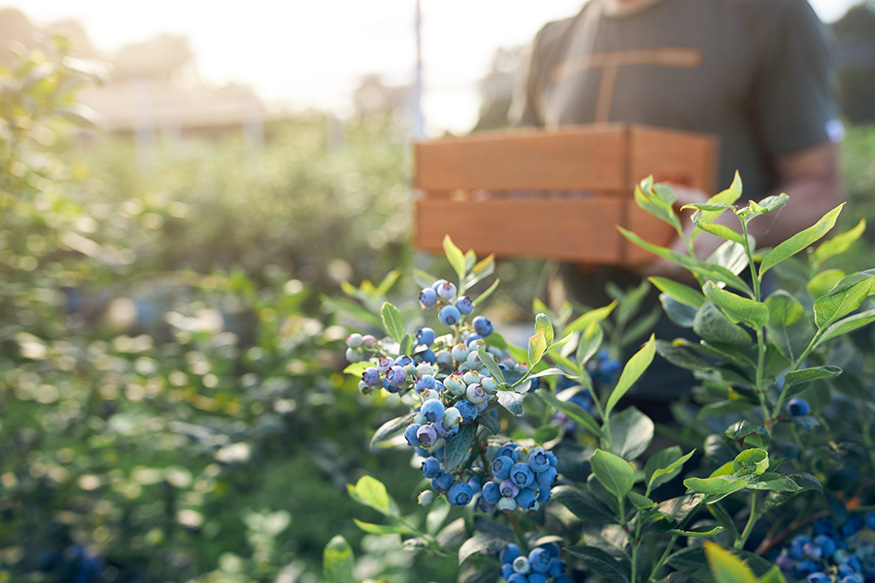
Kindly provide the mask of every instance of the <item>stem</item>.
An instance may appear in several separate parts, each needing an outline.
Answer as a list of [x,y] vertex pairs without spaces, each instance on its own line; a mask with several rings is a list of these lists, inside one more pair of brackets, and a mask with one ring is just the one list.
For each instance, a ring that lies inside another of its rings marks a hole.
[[[773,421],[769,412],[765,394],[765,388],[763,385],[766,347],[763,328],[758,326],[755,330],[757,339],[757,347],[758,353],[755,386],[755,391],[757,394],[762,408],[763,419],[767,430],[770,434]],[[748,234],[747,222],[743,217],[739,217],[741,223],[743,234],[743,247],[748,260],[752,280],[753,292],[753,300],[757,302],[761,302],[761,286],[759,274],[757,272],[756,266],[750,244]]]
[[[808,355],[814,348],[821,336],[821,330],[819,330],[811,340],[806,348],[797,360],[792,364],[791,371],[797,371]],[[785,384],[781,391],[770,419],[773,423],[779,414],[789,388],[785,382]]]
[[[674,534],[670,540],[663,553],[652,570],[646,581],[650,581],[653,580],[663,566],[673,549],[675,543],[680,535]],[[677,528],[679,530],[683,530],[689,521],[697,512],[701,505],[701,501],[680,523]]]
[[509,520],[517,542],[517,544],[523,553],[527,550],[525,542],[525,538],[521,530],[516,514],[510,512]]
[[740,538],[736,540],[734,547],[737,549],[742,549],[751,533],[754,525],[759,520],[758,511],[758,498],[756,490],[751,491],[751,506],[750,513],[747,524],[745,526]]

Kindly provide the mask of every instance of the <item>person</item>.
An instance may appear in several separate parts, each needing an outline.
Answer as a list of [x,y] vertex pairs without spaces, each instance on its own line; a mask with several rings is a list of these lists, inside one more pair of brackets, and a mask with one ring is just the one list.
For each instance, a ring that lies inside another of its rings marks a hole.
[[[547,24],[536,35],[522,80],[514,97],[511,114],[517,125],[554,129],[566,125],[625,122],[712,134],[719,140],[718,189],[728,188],[737,169],[743,181],[743,201],[786,191],[790,199],[787,207],[750,223],[759,247],[772,245],[811,225],[842,199],[836,143],[843,133],[832,94],[832,59],[825,29],[806,0],[589,0],[576,16]],[[549,293],[552,305],[567,297],[592,307],[609,302],[603,290],[609,281],[625,289],[651,274],[681,277],[681,270],[666,261],[657,259],[632,271],[603,267],[595,269],[561,263]],[[705,234],[696,240],[696,256],[705,258],[723,241]],[[711,194],[680,188],[681,199],[686,202],[705,201]],[[657,336],[670,339],[672,331],[665,320],[658,325]],[[737,228],[728,212],[720,219]]]

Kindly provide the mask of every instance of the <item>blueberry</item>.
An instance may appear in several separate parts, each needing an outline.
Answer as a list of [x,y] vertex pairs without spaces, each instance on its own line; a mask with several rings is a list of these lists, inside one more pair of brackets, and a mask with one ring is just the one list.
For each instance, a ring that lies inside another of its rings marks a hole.
[[504,479],[499,485],[499,489],[502,497],[515,498],[519,493],[520,489],[515,483],[508,479]]
[[431,307],[435,305],[437,301],[437,294],[435,290],[431,288],[424,288],[419,295],[419,300],[422,307],[425,308]]
[[469,384],[466,390],[466,395],[469,401],[477,405],[484,402],[488,399],[488,396],[480,384],[477,383]]
[[507,583],[528,583],[528,579],[524,574],[513,572],[507,580]]
[[474,404],[467,400],[461,400],[455,403],[455,408],[461,413],[461,424],[465,425],[474,421],[478,413],[477,408]]
[[515,497],[515,499],[519,507],[526,509],[531,508],[534,504],[536,500],[537,496],[536,492],[530,488],[522,488],[519,492]]
[[453,485],[453,478],[448,472],[442,471],[435,478],[431,479],[431,484],[433,489],[440,492],[446,491],[448,489]]
[[378,342],[376,337],[370,334],[362,336],[362,346],[366,348],[372,349],[376,347]]
[[436,360],[437,364],[443,367],[450,367],[453,363],[453,359],[450,351],[446,350],[442,350],[436,353]]
[[530,452],[528,464],[534,472],[539,473],[546,471],[551,466],[549,458],[547,454],[543,449],[544,448],[537,447]]
[[402,355],[396,360],[395,365],[404,368],[413,364],[413,360],[410,356],[406,355]]
[[461,424],[462,417],[460,411],[455,407],[446,408],[443,417],[443,424],[448,427],[455,427]]
[[504,455],[498,455],[492,463],[491,468],[494,477],[499,480],[507,480],[510,476],[511,470],[514,465],[513,459]]
[[510,478],[512,482],[521,488],[527,487],[533,483],[535,479],[535,474],[527,463],[520,462],[511,467]]
[[444,300],[451,300],[456,296],[457,290],[456,285],[450,282],[446,281],[437,286],[436,292],[439,297]]
[[807,544],[803,546],[803,552],[806,557],[815,561],[820,560],[823,556],[823,552],[820,546],[813,542]]
[[513,568],[510,563],[504,563],[501,567],[501,576],[506,582],[514,573]]
[[475,332],[482,337],[486,337],[493,333],[493,325],[489,320],[482,316],[476,316],[472,322]]
[[421,465],[421,471],[424,477],[429,479],[437,477],[441,470],[441,465],[439,460],[433,457],[429,457],[424,460]]
[[454,396],[461,396],[464,392],[466,387],[461,375],[457,372],[454,372],[444,379],[443,383],[445,388]]
[[433,399],[424,402],[421,409],[420,413],[424,416],[426,420],[433,423],[439,420],[442,420],[445,412],[445,408],[442,402],[437,399]]
[[459,323],[461,316],[460,310],[452,305],[447,305],[442,308],[439,313],[439,319],[441,323],[447,326],[453,326]]
[[383,356],[379,358],[376,369],[382,374],[384,374],[390,370],[395,364],[394,360],[390,357],[386,356]]
[[387,373],[386,378],[389,384],[394,387],[399,387],[405,383],[407,378],[406,370],[400,366],[395,365]]
[[793,573],[794,578],[801,579],[806,578],[808,575],[817,571],[818,566],[813,561],[809,560],[803,560],[796,563]]
[[432,364],[436,363],[436,357],[434,353],[431,349],[427,349],[416,353],[415,356],[422,362],[426,362]]
[[348,336],[346,340],[347,346],[351,348],[357,348],[361,346],[363,341],[363,336],[358,333],[353,333]]
[[500,500],[501,496],[498,484],[494,481],[487,481],[483,486],[482,492],[482,496],[484,500],[491,504],[495,504]]
[[353,363],[361,362],[365,358],[361,351],[356,350],[352,348],[347,348],[345,352],[345,356],[348,362]]
[[432,328],[424,327],[417,332],[416,339],[416,344],[419,345],[431,346],[434,343],[436,336],[435,332]]
[[417,431],[416,435],[420,445],[424,447],[428,447],[434,443],[437,439],[437,432],[431,425],[422,425]]
[[810,410],[810,406],[807,401],[799,398],[794,398],[789,401],[787,405],[789,413],[793,416],[805,416],[809,414]]
[[831,583],[831,579],[826,573],[822,572],[814,572],[816,573],[809,574],[806,580],[806,583]]
[[473,300],[468,296],[463,296],[456,301],[455,305],[463,315],[467,315],[472,313],[474,308]]
[[519,556],[512,561],[513,568],[516,573],[524,574],[528,574],[531,570],[531,566],[527,557],[523,556]]
[[548,574],[552,577],[558,577],[565,573],[566,566],[564,562],[558,558],[558,552],[557,555],[550,559],[549,563]]
[[551,558],[550,554],[546,549],[540,548],[535,548],[529,553],[528,558],[532,568],[532,571],[539,573],[548,573],[549,569],[549,563]]
[[504,512],[510,512],[516,509],[517,505],[515,499],[510,497],[502,497],[496,505],[498,509]]
[[465,506],[470,502],[473,496],[473,490],[467,483],[459,482],[454,484],[449,490],[447,494],[449,502],[453,505],[458,506]]
[[425,506],[430,506],[434,501],[436,497],[433,491],[429,490],[423,490],[418,496],[418,501],[420,505]]
[[431,375],[424,375],[417,378],[414,384],[414,388],[416,392],[421,393],[424,391],[434,389],[435,385],[435,377]]
[[409,445],[414,446],[420,445],[417,435],[418,430],[420,429],[420,424],[413,424],[409,425],[405,432],[405,437]]
[[373,367],[368,367],[362,374],[362,379],[367,385],[372,387],[380,385],[382,382],[379,371]]
[[547,583],[549,579],[547,575],[543,573],[531,572],[527,577],[527,583]]
[[558,474],[556,469],[552,466],[543,472],[536,474],[536,480],[539,487],[543,489],[547,489],[551,488],[556,479]]
[[872,512],[867,512],[864,516],[864,522],[867,528],[871,530],[875,531],[875,511],[870,511]]
[[471,348],[472,344],[479,340],[482,340],[482,336],[481,336],[477,334],[473,334],[468,336],[464,339],[466,347]]
[[521,551],[518,545],[510,543],[500,552],[499,557],[499,561],[503,564],[511,564],[517,557],[521,556]]
[[501,447],[497,452],[495,456],[506,456],[511,458],[513,462],[516,462],[518,458],[518,454],[516,450],[516,443],[510,442]]
[[458,426],[449,426],[445,425],[442,421],[437,421],[433,426],[436,431],[438,436],[442,438],[448,438],[458,433],[459,429]]
[[821,548],[823,556],[828,558],[832,556],[836,550],[836,545],[835,541],[831,538],[825,535],[819,535],[814,538],[814,543],[816,544]]

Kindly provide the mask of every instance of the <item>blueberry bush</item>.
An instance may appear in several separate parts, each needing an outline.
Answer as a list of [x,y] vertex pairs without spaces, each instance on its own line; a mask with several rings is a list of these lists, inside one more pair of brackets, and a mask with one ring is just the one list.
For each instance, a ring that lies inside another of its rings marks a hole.
[[[693,230],[685,230],[672,207],[677,197],[669,186],[644,180],[634,194],[639,206],[675,228],[689,251],[686,255],[652,244],[621,228],[628,240],[690,271],[693,286],[662,277],[650,277],[667,317],[699,338],[657,339],[652,335],[624,365],[610,357],[624,329],[648,330],[654,324],[647,314],[644,326],[630,320],[646,287],[617,294],[617,301],[573,318],[571,307],[538,313],[526,347],[508,343],[478,311],[496,288],[498,280],[476,294],[493,272],[492,256],[482,260],[445,239],[444,248],[455,282],[416,272],[422,314],[406,313],[387,301],[379,310],[386,338],[354,333],[346,339],[347,373],[356,375],[361,394],[377,393],[409,410],[377,429],[371,442],[410,448],[423,480],[418,500],[428,513],[406,515],[377,478],[366,475],[348,489],[352,498],[385,516],[387,523],[356,522],[363,531],[399,534],[405,547],[459,558],[459,581],[553,582],[580,581],[874,581],[872,548],[866,525],[873,521],[874,481],[870,363],[862,354],[871,343],[875,313],[870,300],[875,269],[847,274],[828,263],[861,237],[866,221],[821,243],[838,219],[840,205],[810,227],[770,249],[760,249],[748,231],[750,222],[787,204],[786,194],[736,205],[743,192],[740,177],[704,204],[689,205]],[[692,399],[673,405],[675,423],[657,430],[649,416],[624,399],[657,356],[693,374]],[[351,553],[342,560],[326,549],[325,568],[329,581],[351,581]],[[705,261],[695,258],[692,242],[706,232],[726,242]],[[736,216],[736,230],[716,221],[723,212]]]

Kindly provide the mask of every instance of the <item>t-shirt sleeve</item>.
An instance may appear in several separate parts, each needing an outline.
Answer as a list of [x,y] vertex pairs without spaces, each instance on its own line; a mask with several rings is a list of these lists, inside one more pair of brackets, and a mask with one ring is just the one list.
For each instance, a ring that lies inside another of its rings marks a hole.
[[761,137],[770,155],[781,156],[801,151],[829,140],[828,125],[838,114],[833,98],[832,85],[833,61],[832,46],[824,26],[806,0],[784,0],[774,3],[782,8],[776,16],[775,29],[769,32],[768,45],[753,104],[755,116],[762,133]]

